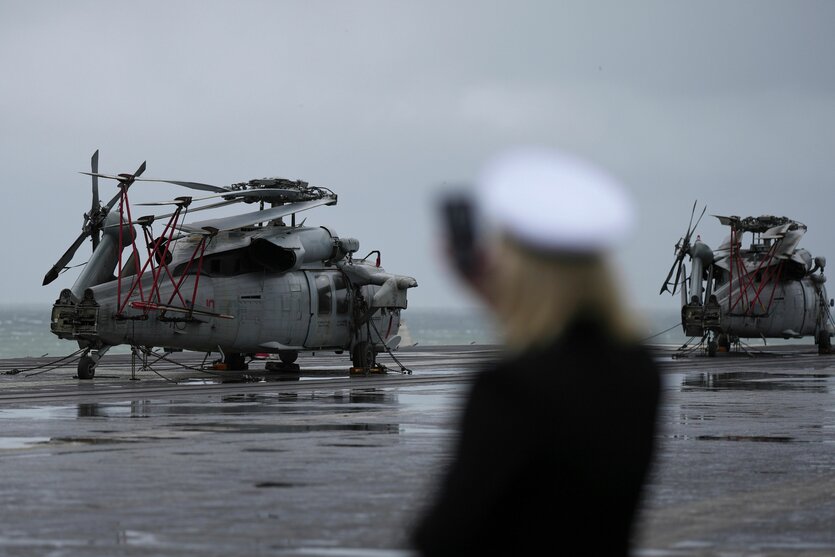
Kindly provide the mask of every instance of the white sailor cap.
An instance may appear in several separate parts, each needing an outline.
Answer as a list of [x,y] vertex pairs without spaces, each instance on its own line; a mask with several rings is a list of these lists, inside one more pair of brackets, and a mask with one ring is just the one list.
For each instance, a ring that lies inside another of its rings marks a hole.
[[522,244],[533,248],[550,252],[578,254],[595,254],[609,251],[622,243],[632,228],[635,219],[632,201],[625,189],[619,182],[602,170],[576,156],[556,150],[540,147],[521,147],[502,153],[486,164],[476,183],[481,211],[487,225],[494,225]]

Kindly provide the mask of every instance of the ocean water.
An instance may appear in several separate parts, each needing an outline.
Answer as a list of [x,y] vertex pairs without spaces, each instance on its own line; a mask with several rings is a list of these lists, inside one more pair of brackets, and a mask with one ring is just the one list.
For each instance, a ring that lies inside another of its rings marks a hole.
[[2,304],[0,308],[0,358],[51,356],[63,356],[75,351],[79,348],[76,343],[58,339],[50,330],[51,304]]
[[[499,342],[497,328],[491,316],[482,309],[454,309],[410,308],[402,312],[401,347],[412,346],[491,344]],[[72,353],[78,348],[75,342],[58,339],[50,330],[51,304],[2,304],[0,308],[0,358],[51,356],[58,357]],[[673,307],[668,310],[657,310],[636,315],[636,324],[641,331],[645,331],[648,342],[662,344],[681,344],[687,340],[681,331],[678,308]],[[128,347],[115,347],[114,353],[129,352]]]

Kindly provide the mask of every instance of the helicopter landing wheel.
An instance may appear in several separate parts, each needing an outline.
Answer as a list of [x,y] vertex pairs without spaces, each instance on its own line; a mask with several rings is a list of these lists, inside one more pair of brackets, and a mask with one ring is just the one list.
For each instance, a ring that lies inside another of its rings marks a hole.
[[830,354],[831,352],[831,339],[827,331],[822,331],[818,333],[817,345],[818,343],[818,351],[819,355]]
[[352,363],[354,368],[371,369],[375,364],[375,354],[372,344],[366,341],[362,341],[356,345],[352,351]]
[[243,371],[248,369],[245,359],[245,355],[238,353],[231,353],[226,356],[224,362],[226,365],[228,370],[233,371]]
[[91,357],[86,355],[81,357],[78,364],[77,373],[78,379],[84,380],[88,380],[93,378],[95,374],[96,361]]
[[719,349],[723,352],[730,352],[731,343],[729,335],[723,333],[718,335],[717,340],[718,349]]
[[278,352],[278,356],[281,362],[285,364],[291,364],[295,363],[299,355],[298,351],[292,350],[281,350]]
[[717,352],[718,346],[718,342],[714,339],[710,339],[708,342],[707,346],[708,356],[713,357],[715,357]]

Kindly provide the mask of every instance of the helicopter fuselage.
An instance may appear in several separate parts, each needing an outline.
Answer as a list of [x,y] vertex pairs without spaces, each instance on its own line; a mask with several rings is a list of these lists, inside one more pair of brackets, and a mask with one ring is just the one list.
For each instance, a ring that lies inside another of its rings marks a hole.
[[[73,288],[64,290],[53,307],[51,331],[61,338],[75,340],[98,356],[113,346],[124,345],[220,353],[237,367],[243,366],[242,356],[274,352],[293,361],[298,352],[322,350],[349,351],[355,367],[366,367],[374,362],[374,353],[385,350],[398,334],[401,310],[406,308],[406,290],[416,285],[414,278],[387,273],[378,263],[352,258],[360,244],[352,238],[341,238],[325,227],[285,226],[281,221],[264,226],[155,238],[148,237],[153,248],[142,264],[135,253],[125,261],[121,254],[138,235],[132,227],[106,227],[100,243]],[[104,275],[111,278],[98,284]]]
[[[691,302],[682,306],[682,323],[686,335],[700,336],[707,330],[743,338],[793,338],[816,335],[821,326],[821,301],[826,299],[826,292],[823,285],[808,277],[786,280],[775,284],[754,282],[740,290],[739,281],[734,281],[733,289],[727,284],[718,288],[713,296],[704,303]],[[736,291],[732,297],[731,290]]]
[[[210,352],[220,350],[225,353],[276,353],[281,350],[344,350],[361,340],[371,340],[376,344],[384,344],[398,332],[401,308],[381,308],[373,314],[367,327],[361,327],[361,300],[372,300],[379,286],[368,285],[353,289],[342,271],[335,268],[318,267],[283,273],[265,270],[224,277],[201,276],[199,280],[198,295],[192,314],[155,308],[150,311],[140,301],[138,287],[125,309],[119,312],[116,281],[90,287],[80,304],[56,303],[53,315],[53,330],[59,337],[85,341],[93,345],[137,345],[153,347],[174,347],[181,349]],[[195,276],[188,276],[181,285],[181,291],[190,292],[194,290]],[[167,285],[159,289],[160,298],[165,300],[171,297],[173,286]],[[142,280],[144,292],[150,291],[152,283],[149,277]],[[81,326],[77,324],[79,312],[86,315]]]
[[[719,217],[722,222],[731,226],[731,234],[715,252],[699,239],[689,245],[689,229],[680,252],[690,255],[690,275],[680,273],[682,301],[681,317],[684,334],[695,337],[721,338],[726,347],[731,338],[799,338],[813,335],[821,353],[828,353],[831,337],[835,330],[830,312],[832,301],[827,298],[824,273],[825,258],[815,258],[805,249],[796,247],[807,227],[784,217],[762,216],[742,219],[738,217]],[[754,240],[749,249],[742,249],[741,240],[744,232],[752,232]]]

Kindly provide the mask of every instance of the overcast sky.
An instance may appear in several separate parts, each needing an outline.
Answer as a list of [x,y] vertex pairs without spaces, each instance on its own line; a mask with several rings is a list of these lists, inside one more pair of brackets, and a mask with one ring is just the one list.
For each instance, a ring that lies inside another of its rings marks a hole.
[[[538,143],[571,150],[604,166],[631,189],[639,208],[640,225],[617,261],[633,305],[676,307],[677,301],[657,295],[696,199],[709,208],[697,231],[715,248],[726,232],[710,214],[787,215],[810,226],[802,246],[835,262],[835,223],[831,218],[835,175],[835,2],[536,2],[256,1],[214,2],[37,2],[0,0],[0,177],[4,206],[0,302],[52,302],[62,288],[72,286],[77,268],[42,288],[42,277],[77,235],[90,202],[89,159],[100,148],[102,172],[130,172],[147,159],[146,177],[199,181],[222,185],[265,176],[297,177],[339,193],[339,205],[310,211],[307,221],[359,239],[362,253],[380,248],[386,270],[416,277],[420,286],[410,292],[410,307],[466,306],[475,303],[450,275],[437,250],[434,195],[447,184],[471,179],[488,156],[517,143]],[[143,184],[132,189],[132,201],[166,199],[186,193],[161,184]],[[87,242],[71,264],[83,263],[91,249]],[[101,185],[105,198],[117,190],[108,183]]]

